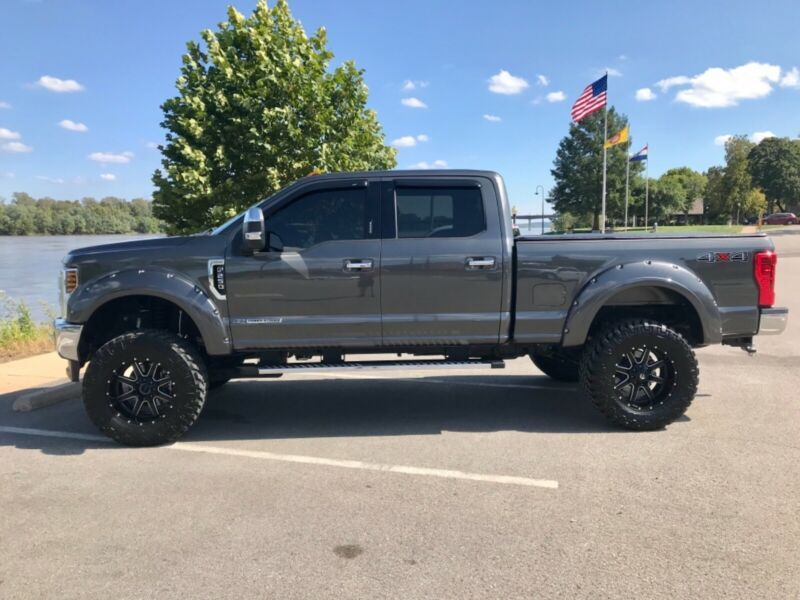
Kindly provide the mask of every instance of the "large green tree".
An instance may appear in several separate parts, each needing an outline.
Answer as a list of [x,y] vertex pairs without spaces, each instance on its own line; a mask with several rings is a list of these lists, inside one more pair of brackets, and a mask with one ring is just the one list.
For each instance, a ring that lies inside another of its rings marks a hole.
[[653,203],[654,216],[666,216],[677,213],[687,213],[696,199],[704,197],[707,180],[706,176],[687,167],[671,168],[658,178],[651,192]]
[[800,140],[796,139],[772,137],[763,140],[749,152],[748,159],[749,171],[754,184],[763,190],[767,199],[768,209],[771,213],[776,204],[781,212],[796,203],[800,203]]
[[755,145],[744,136],[739,135],[731,138],[725,143],[725,157],[726,161],[725,172],[723,179],[723,188],[725,195],[725,203],[722,208],[730,217],[740,218],[746,206],[749,192],[753,189],[753,181],[749,170],[748,155]]
[[[582,219],[590,219],[593,227],[598,229],[602,200],[602,176],[604,132],[603,112],[599,111],[575,123],[571,123],[568,135],[561,140],[551,172],[556,183],[551,193],[551,201],[557,213],[569,213],[579,217],[579,224]],[[626,165],[629,143],[624,143],[608,149],[607,184],[607,220],[609,224],[624,219]],[[619,113],[613,107],[608,110],[608,131],[610,136],[622,130],[628,124],[627,117]],[[637,180],[643,167],[640,161],[631,164],[631,190],[638,186]]]
[[385,145],[382,129],[374,112],[366,107],[368,92],[361,72],[350,60],[333,70],[329,68],[333,54],[326,48],[326,32],[321,28],[308,37],[301,24],[292,17],[286,0],[280,0],[270,9],[264,0],[259,0],[251,17],[245,17],[232,7],[228,7],[228,21],[221,23],[216,31],[206,30],[201,33],[202,44],[190,40],[177,83],[178,95],[162,104],[166,142],[162,147],[162,168],[154,172],[154,214],[168,223],[171,232],[193,232],[217,224],[295,179],[316,172],[386,169],[395,166],[395,150]]

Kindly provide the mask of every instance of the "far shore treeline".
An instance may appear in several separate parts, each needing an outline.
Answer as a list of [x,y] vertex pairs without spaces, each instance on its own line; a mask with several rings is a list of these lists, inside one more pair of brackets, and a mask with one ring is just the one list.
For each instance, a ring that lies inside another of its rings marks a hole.
[[159,233],[165,230],[164,223],[152,215],[152,201],[140,198],[129,201],[118,197],[105,197],[99,200],[89,197],[78,200],[56,200],[48,197],[34,198],[23,192],[15,192],[9,202],[0,200],[0,235],[70,235],[93,234]]

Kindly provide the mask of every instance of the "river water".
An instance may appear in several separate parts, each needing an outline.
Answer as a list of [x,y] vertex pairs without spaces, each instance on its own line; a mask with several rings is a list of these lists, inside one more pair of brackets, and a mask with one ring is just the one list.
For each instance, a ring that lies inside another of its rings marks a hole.
[[[104,244],[157,237],[153,235],[79,235],[77,236],[0,236],[0,290],[13,300],[25,302],[37,319],[47,318],[50,312],[58,313],[58,277],[64,255],[72,249]],[[535,235],[541,232],[541,223],[533,222],[529,227],[527,222],[518,222],[522,235]],[[549,231],[549,222],[545,223],[545,231]]]
[[0,236],[0,288],[7,296],[16,301],[24,301],[38,320],[48,317],[48,312],[58,312],[58,277],[64,255],[72,249],[104,244],[156,237],[152,235],[79,235],[75,236]]

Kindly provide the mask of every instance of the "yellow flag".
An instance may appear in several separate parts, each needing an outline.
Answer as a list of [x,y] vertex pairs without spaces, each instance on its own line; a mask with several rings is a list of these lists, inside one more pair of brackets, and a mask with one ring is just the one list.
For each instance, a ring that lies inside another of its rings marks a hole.
[[612,136],[605,142],[604,146],[605,150],[621,143],[627,142],[629,138],[629,127],[627,126],[616,134]]

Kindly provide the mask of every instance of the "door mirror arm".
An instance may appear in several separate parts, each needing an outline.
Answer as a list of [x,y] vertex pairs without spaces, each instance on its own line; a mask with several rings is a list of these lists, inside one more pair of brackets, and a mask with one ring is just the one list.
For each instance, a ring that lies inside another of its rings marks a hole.
[[267,232],[266,236],[267,242],[267,250],[271,252],[275,252],[280,253],[284,251],[284,245],[282,240],[279,235],[273,232]]

